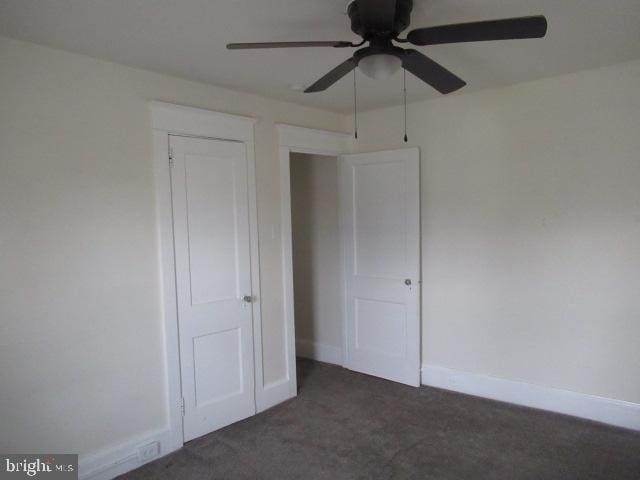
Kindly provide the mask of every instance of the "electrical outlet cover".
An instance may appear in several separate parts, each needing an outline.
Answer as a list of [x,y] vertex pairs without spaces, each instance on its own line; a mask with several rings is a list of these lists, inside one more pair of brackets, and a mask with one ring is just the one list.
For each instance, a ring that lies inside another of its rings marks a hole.
[[138,456],[141,461],[147,460],[158,456],[160,452],[160,445],[158,441],[152,442],[148,444],[138,447]]

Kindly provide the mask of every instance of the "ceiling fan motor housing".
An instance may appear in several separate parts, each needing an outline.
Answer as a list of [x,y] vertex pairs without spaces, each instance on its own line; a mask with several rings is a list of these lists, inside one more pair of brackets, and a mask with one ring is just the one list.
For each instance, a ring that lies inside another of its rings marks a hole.
[[397,36],[409,26],[410,22],[410,16],[413,4],[413,0],[396,0],[395,5],[395,14],[393,17],[393,22],[389,25],[382,26],[367,24],[367,21],[360,14],[359,2],[363,0],[354,0],[349,3],[347,13],[351,21],[351,30],[366,41],[384,40],[389,41]]

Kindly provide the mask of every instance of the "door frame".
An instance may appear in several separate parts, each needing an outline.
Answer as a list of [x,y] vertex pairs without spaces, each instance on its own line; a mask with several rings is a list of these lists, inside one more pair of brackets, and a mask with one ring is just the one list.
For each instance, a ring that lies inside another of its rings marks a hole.
[[257,119],[251,117],[235,115],[151,100],[149,104],[151,120],[154,181],[158,244],[158,264],[160,276],[161,313],[164,338],[164,356],[166,379],[168,445],[162,445],[162,454],[181,448],[184,442],[182,410],[183,406],[180,370],[174,241],[169,140],[169,135],[178,135],[241,142],[245,144],[248,166],[249,221],[252,294],[256,300],[252,303],[254,350],[254,380],[256,412],[269,408],[265,405],[262,354],[262,331],[257,212],[254,139],[254,125]]
[[[279,139],[280,177],[281,248],[282,258],[285,329],[286,341],[287,374],[291,396],[297,395],[296,365],[295,313],[294,308],[293,273],[292,224],[291,213],[290,158],[290,153],[304,153],[339,157],[344,154],[352,153],[353,147],[353,137],[349,134],[338,132],[307,128],[281,123],[276,125]],[[344,299],[342,298],[341,302],[342,347],[340,364],[344,364],[345,342]],[[340,248],[340,295],[344,297],[343,252]]]

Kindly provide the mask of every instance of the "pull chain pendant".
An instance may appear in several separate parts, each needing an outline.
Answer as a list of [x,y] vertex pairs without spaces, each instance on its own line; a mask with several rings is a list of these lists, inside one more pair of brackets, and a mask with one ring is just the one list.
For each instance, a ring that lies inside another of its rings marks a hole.
[[353,77],[353,83],[354,105],[354,136],[357,140],[358,136],[357,117],[357,99],[356,78],[356,68],[352,71],[354,72]]
[[403,67],[403,86],[404,108],[404,140],[405,144],[408,140],[407,131],[407,113],[406,92],[406,71]]

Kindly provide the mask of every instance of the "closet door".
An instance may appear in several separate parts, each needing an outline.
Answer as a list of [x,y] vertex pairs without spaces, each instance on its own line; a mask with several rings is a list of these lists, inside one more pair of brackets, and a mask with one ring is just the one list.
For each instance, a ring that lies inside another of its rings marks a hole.
[[173,159],[171,171],[179,329],[181,376],[184,407],[184,440],[188,441],[251,415],[255,414],[252,309],[252,291],[251,287],[247,160],[244,144],[238,142],[171,136],[170,143]]

